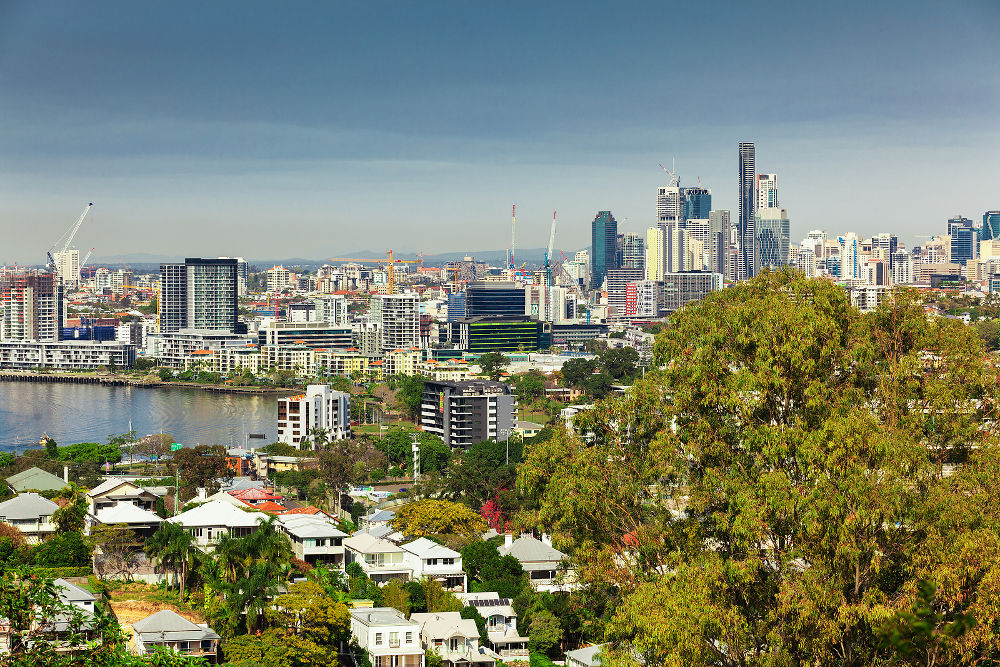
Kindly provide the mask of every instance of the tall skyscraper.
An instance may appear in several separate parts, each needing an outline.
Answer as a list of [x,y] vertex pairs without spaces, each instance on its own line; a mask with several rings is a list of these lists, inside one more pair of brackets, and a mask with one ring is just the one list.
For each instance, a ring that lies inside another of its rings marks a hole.
[[663,222],[674,221],[679,222],[683,222],[685,218],[686,208],[683,189],[679,187],[679,182],[675,177],[668,186],[657,188],[657,222]]
[[54,264],[54,271],[63,284],[65,288],[74,288],[78,286],[81,278],[80,273],[80,251],[77,249],[72,249],[64,252],[57,252],[53,254]]
[[685,219],[707,219],[711,210],[712,199],[711,190],[707,188],[704,188],[700,187],[687,188],[683,189],[683,193],[685,204]]
[[995,210],[993,211],[986,211],[983,216],[982,231],[981,240],[1000,240],[1000,211]]
[[599,211],[592,223],[591,265],[592,287],[598,290],[602,286],[607,270],[617,268],[616,259],[617,222],[610,211]]
[[645,265],[645,247],[643,235],[638,234],[625,234],[623,238],[623,258],[621,264],[622,268],[637,269],[643,269]]
[[[420,300],[418,295],[414,293],[373,295],[371,299],[370,320],[379,326],[379,351],[384,354],[393,350],[420,347]],[[523,311],[523,295],[520,307]]]
[[64,318],[63,289],[60,279],[52,273],[28,269],[0,270],[0,340],[59,342]]
[[974,228],[972,220],[961,216],[956,216],[948,220],[948,234],[950,238],[950,249],[951,261],[965,265],[967,261],[976,257],[978,250],[978,231]]
[[645,279],[651,281],[662,281],[664,273],[664,228],[660,226],[647,228],[645,250]]
[[739,218],[738,225],[739,247],[737,277],[740,281],[753,277],[756,273],[755,259],[756,255],[755,245],[756,235],[754,227],[755,219],[755,182],[756,178],[755,149],[754,142],[740,142],[739,147]]
[[764,267],[776,268],[789,263],[790,225],[786,210],[774,207],[757,208],[755,215],[755,224],[757,256],[755,265],[759,270]]
[[840,247],[839,270],[838,274],[841,279],[861,279],[862,259],[860,250],[861,240],[854,232],[850,232],[843,236],[837,237]]
[[171,333],[186,329],[234,333],[245,333],[245,326],[240,325],[238,315],[238,291],[239,273],[238,260],[233,258],[186,258],[184,263],[161,264],[160,317],[160,333]]

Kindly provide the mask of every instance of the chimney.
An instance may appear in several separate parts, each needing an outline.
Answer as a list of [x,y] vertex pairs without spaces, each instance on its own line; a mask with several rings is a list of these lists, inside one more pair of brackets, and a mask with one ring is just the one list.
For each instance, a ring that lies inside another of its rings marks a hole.
[[504,537],[504,545],[505,547],[509,547],[511,546],[513,541],[513,537],[511,533],[506,533]]
[[197,489],[197,497],[199,501],[203,501],[207,500],[207,491],[205,487],[201,487]]
[[63,468],[63,475],[64,483],[68,485],[69,484],[69,480],[68,465],[64,465]]
[[551,536],[546,533],[542,533],[541,536],[541,542],[551,547],[552,545]]

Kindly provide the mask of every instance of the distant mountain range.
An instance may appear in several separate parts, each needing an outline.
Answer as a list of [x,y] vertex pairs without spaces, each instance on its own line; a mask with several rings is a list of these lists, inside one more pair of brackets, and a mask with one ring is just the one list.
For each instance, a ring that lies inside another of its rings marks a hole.
[[[159,264],[166,262],[181,262],[185,257],[145,253],[134,253],[121,256],[90,258],[88,266],[104,266],[108,268],[121,268],[123,261],[132,270],[140,272],[155,272],[159,270]],[[506,260],[507,249],[423,254],[424,266],[440,266],[472,256],[475,260],[494,264],[501,264]],[[295,267],[310,270],[331,262],[327,259],[291,258],[247,258],[250,265],[260,269],[265,269],[275,265],[281,265],[288,268]],[[515,252],[515,260],[519,265],[523,263],[539,266],[544,263],[545,248],[517,248]],[[338,254],[338,257],[376,258],[385,257],[385,251],[360,250]],[[401,252],[393,254],[396,259],[418,259],[417,253]],[[556,250],[554,259],[561,260],[560,251]],[[567,257],[572,257],[576,251],[565,251]]]

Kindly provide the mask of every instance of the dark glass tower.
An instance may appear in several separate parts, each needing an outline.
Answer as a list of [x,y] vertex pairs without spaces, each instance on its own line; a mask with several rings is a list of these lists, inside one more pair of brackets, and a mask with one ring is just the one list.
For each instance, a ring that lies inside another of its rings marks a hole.
[[753,277],[757,273],[755,262],[756,254],[755,207],[756,203],[755,190],[756,169],[755,164],[755,145],[751,142],[740,142],[739,147],[739,216],[738,223],[739,249],[737,273],[737,280],[744,280]]
[[607,270],[617,268],[617,222],[610,211],[599,211],[592,223],[591,269],[592,277],[592,286],[599,289],[604,280]]
[[712,209],[711,205],[712,201],[711,190],[707,188],[695,187],[693,188],[684,188],[685,212],[685,219],[709,219],[709,214]]
[[1000,211],[988,211],[983,214],[982,235],[981,240],[1000,240]]

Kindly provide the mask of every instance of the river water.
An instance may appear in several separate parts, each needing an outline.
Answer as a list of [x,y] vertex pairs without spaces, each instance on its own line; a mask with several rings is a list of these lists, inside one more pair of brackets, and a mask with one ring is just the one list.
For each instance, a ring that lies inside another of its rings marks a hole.
[[242,445],[247,433],[265,433],[266,439],[249,440],[251,446],[273,442],[277,435],[277,396],[218,393],[186,388],[149,388],[60,383],[0,382],[0,451],[18,451],[36,445],[43,432],[61,445],[83,442],[106,442],[109,435],[127,432],[130,423],[139,436],[163,432],[174,436],[175,441],[186,445],[205,444]]

